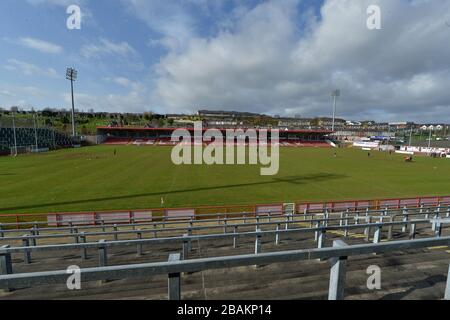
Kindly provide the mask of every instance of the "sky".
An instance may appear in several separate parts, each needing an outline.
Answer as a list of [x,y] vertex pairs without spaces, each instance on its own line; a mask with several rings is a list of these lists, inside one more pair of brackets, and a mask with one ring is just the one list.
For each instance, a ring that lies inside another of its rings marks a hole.
[[[65,78],[66,67],[74,67],[79,71],[75,86],[76,109],[116,112],[193,113],[200,109],[245,111],[284,116],[330,116],[332,112],[331,90],[338,88],[342,91],[337,103],[337,116],[352,120],[450,122],[450,0],[276,0],[270,1],[240,0],[0,0],[0,107],[20,106],[24,109],[70,108],[70,83]],[[67,8],[71,5],[78,5],[82,12],[81,30],[67,29]],[[369,5],[377,5],[381,10],[380,29],[371,30],[367,26]]]

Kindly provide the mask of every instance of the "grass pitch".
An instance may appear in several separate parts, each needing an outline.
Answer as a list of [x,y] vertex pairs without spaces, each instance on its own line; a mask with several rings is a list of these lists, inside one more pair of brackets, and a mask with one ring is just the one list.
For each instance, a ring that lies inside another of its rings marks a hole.
[[415,157],[415,163],[404,163],[404,156],[373,151],[370,158],[365,151],[349,149],[280,148],[280,170],[277,176],[260,176],[260,165],[195,165],[175,166],[170,160],[171,147],[97,146],[88,148],[64,150],[36,155],[27,155],[16,157],[0,157],[0,213],[23,213],[131,209],[161,207],[161,196],[165,207],[264,203],[318,200],[333,200],[436,195],[450,195],[450,160]]

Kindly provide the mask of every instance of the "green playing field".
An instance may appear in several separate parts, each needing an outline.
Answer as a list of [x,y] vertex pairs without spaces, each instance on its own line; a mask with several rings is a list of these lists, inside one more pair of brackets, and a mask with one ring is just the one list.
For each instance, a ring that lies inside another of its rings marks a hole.
[[64,150],[42,154],[0,158],[0,213],[23,213],[147,208],[160,207],[162,197],[166,207],[284,202],[315,200],[329,200],[436,195],[450,195],[450,160],[415,157],[414,163],[404,163],[404,156],[373,151],[369,158],[367,152],[353,149],[280,148],[280,170],[276,176],[260,176],[260,165],[187,165],[177,166],[171,163],[171,147],[98,146],[88,148]]

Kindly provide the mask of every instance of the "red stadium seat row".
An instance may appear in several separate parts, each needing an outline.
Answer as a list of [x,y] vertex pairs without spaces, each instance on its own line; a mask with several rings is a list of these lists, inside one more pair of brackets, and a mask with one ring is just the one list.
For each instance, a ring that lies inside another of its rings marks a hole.
[[[103,144],[110,145],[129,145],[127,144],[136,145],[144,145],[151,146],[155,145],[160,146],[172,146],[177,144],[176,142],[172,142],[169,138],[161,139],[140,139],[118,138],[107,138]],[[327,142],[323,141],[280,141],[279,145],[282,147],[320,147],[324,148],[331,147]],[[185,142],[186,145],[195,145],[195,142]],[[214,142],[203,142],[204,146]],[[245,145],[251,145],[250,143],[246,142]],[[241,145],[236,142],[235,145]]]

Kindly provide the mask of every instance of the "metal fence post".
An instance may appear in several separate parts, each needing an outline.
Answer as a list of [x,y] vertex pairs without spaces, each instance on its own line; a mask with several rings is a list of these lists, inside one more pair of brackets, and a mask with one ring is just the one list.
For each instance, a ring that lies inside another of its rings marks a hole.
[[[99,255],[99,266],[102,267],[107,266],[108,263],[107,254],[106,240],[103,239],[99,241],[99,245],[98,249]],[[106,283],[109,281],[106,279],[102,280],[100,280],[99,283],[102,284]]]
[[445,293],[444,299],[446,300],[450,300],[450,264],[449,266],[447,280],[446,284]]
[[157,232],[157,225],[155,224],[153,224],[154,234],[154,238],[157,238],[158,237]]
[[262,230],[258,229],[255,231],[259,234],[256,235],[255,244],[255,254],[257,254],[261,253],[261,237],[262,237],[260,233],[261,231]]
[[442,223],[439,221],[436,222],[435,232],[435,236],[437,237],[441,237],[442,233]]
[[425,219],[429,219],[429,216],[430,208],[427,208],[426,210]]
[[[181,277],[180,273],[170,273],[172,274],[168,274],[168,300],[174,300],[178,301],[181,300]],[[170,254],[168,260],[169,262],[173,262],[180,261],[180,253],[175,253],[177,254]]]
[[106,240],[103,239],[99,241],[98,252],[99,250],[99,266],[102,267],[107,266],[108,262],[107,255],[107,251]]
[[[256,235],[255,244],[255,254],[260,254],[262,250],[262,244],[261,239],[262,237],[260,233],[261,231],[262,230],[258,229],[255,231],[259,234]],[[253,267],[257,268],[261,267],[260,265],[256,265]]]
[[319,234],[318,241],[318,247],[319,249],[324,247],[325,238],[326,232],[326,230],[321,230]]
[[[86,260],[87,260],[87,251],[86,247],[82,247],[81,250],[81,259]],[[86,239],[85,232],[81,232],[80,235],[80,242],[82,243],[86,243]]]
[[[12,264],[11,253],[5,250],[11,247],[9,245],[5,245],[0,248],[0,275],[14,274],[13,273]],[[6,288],[1,290],[0,291],[6,292],[9,292],[13,290],[12,288]]]
[[[182,260],[188,260],[189,244],[188,238],[183,240],[182,251]],[[188,237],[188,234],[184,234],[183,237]]]
[[0,222],[0,238],[3,238],[4,237],[3,226]]
[[[137,244],[137,256],[142,256],[143,254],[143,247],[142,243],[138,243],[140,244]],[[142,239],[142,232],[137,232],[137,239]],[[137,230],[140,231],[140,229]]]
[[[326,234],[326,230],[324,229],[320,231],[318,241],[318,246],[316,246],[320,249],[324,247],[325,246]],[[325,259],[319,259],[319,261],[323,261]]]
[[[237,248],[237,238],[235,235],[233,238],[233,248]],[[238,228],[237,224],[236,226],[235,224],[233,233],[236,234],[237,234]]]
[[[344,298],[345,287],[346,273],[346,267],[347,257],[340,257],[336,258],[332,258],[331,261],[330,279],[329,288],[328,300],[343,300]],[[333,242],[333,247],[343,247],[348,245],[341,240],[337,240]]]
[[279,222],[276,227],[276,232],[277,230],[275,237],[275,244],[278,245],[280,244],[280,235],[278,231],[280,230],[281,226],[281,225]]
[[75,243],[79,243],[79,242],[78,227],[77,229],[76,227],[72,229],[73,234],[72,232],[73,235],[74,233],[74,241]]
[[[315,232],[315,239],[314,239],[317,243],[319,236],[319,232],[317,229]],[[320,221],[317,221],[316,224],[315,228],[319,228],[320,226]]]
[[[192,244],[190,240],[188,243],[188,250],[191,251],[192,251]],[[192,236],[192,229],[190,228],[188,228],[188,233],[187,233],[189,237]]]
[[407,231],[408,213],[408,209],[405,207],[404,206],[403,213],[403,222],[405,222],[405,223],[402,227],[402,231],[403,233]]
[[[345,223],[344,221],[345,226],[348,226],[348,208],[347,211],[345,214]],[[348,228],[345,228],[344,231],[344,237],[348,237]]]
[[416,224],[414,223],[412,223],[410,227],[410,234],[409,239],[415,239],[416,231]]
[[114,224],[113,226],[114,236],[114,240],[117,241],[118,241],[118,235],[117,233],[118,229],[117,224]]
[[[392,240],[393,236],[393,225],[391,225],[393,224],[389,225],[388,230],[388,235],[387,237],[388,241]],[[395,218],[394,216],[390,216],[390,221],[391,223],[395,222]]]
[[[366,227],[364,231],[365,239],[366,242],[369,242],[370,240],[371,229],[369,225],[368,227]],[[372,223],[372,217],[366,217],[366,223]]]
[[31,246],[36,246],[37,244],[36,237],[35,239],[36,233],[35,226],[33,226],[31,230]]
[[[26,264],[30,264],[31,262],[31,254],[29,250],[25,250],[24,253],[24,261]],[[29,235],[23,235],[22,238],[23,247],[29,247]]]
[[382,232],[382,225],[379,225],[378,227],[377,225],[374,235],[373,243],[376,244],[377,244],[381,242]]

